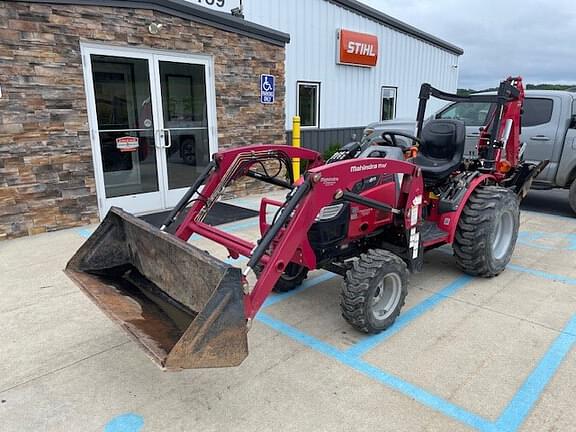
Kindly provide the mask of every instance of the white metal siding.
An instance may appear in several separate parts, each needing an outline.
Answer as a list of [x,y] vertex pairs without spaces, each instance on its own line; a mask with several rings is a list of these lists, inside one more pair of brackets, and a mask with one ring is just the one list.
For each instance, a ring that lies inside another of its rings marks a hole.
[[[428,82],[442,90],[454,92],[457,86],[458,70],[452,66],[458,65],[458,55],[403,33],[324,0],[245,0],[245,19],[291,34],[291,41],[287,48],[286,80],[287,90],[287,129],[291,129],[291,118],[296,112],[296,81],[321,81],[320,128],[332,128],[364,125],[379,120],[381,86],[397,86],[397,118],[414,118],[417,110],[419,88],[421,83]],[[372,69],[336,64],[336,34],[339,28],[377,35],[379,40],[379,54],[378,65]],[[430,111],[439,108],[442,102],[431,102]]]

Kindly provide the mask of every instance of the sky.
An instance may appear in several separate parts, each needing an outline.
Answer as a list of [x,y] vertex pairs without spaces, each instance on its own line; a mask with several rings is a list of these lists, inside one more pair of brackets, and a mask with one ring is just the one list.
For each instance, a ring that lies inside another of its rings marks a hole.
[[495,86],[503,79],[510,75],[521,75],[525,82],[534,84],[543,83],[576,84],[576,0],[556,0],[552,1],[536,0],[395,0],[360,0],[381,11],[462,48],[466,51],[459,61],[459,88],[472,88],[477,90]]

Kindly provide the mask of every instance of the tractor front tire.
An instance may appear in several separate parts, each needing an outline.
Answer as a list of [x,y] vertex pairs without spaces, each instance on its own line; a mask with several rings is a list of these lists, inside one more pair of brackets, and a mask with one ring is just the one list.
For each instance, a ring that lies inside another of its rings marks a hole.
[[576,179],[573,181],[569,190],[569,203],[573,212],[576,213]]
[[386,250],[374,249],[362,254],[353,264],[352,268],[347,271],[342,287],[340,304],[343,317],[354,328],[362,332],[372,334],[380,333],[390,327],[398,316],[404,304],[407,293],[408,277],[407,265],[396,255]]
[[510,261],[517,240],[519,227],[519,199],[511,190],[497,186],[480,186],[472,193],[465,206],[460,217],[453,246],[457,264],[459,268],[470,275],[484,277],[493,277],[501,273]]
[[307,277],[308,271],[306,267],[293,263],[289,263],[284,272],[280,277],[277,282],[273,288],[273,291],[279,293],[288,292],[300,286]]

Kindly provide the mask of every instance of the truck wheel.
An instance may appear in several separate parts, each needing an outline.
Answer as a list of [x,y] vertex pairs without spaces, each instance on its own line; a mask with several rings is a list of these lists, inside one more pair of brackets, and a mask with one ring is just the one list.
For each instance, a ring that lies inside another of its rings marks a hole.
[[493,277],[502,272],[510,261],[518,235],[519,225],[519,201],[516,195],[510,190],[496,186],[480,186],[472,193],[463,210],[459,221],[453,246],[457,264],[464,272],[474,276]]
[[361,255],[359,259],[354,262],[352,269],[348,270],[342,286],[340,304],[343,317],[351,325],[362,332],[375,334],[385,330],[393,324],[404,304],[407,293],[408,277],[407,265],[396,255],[386,250],[375,249]]
[[294,263],[289,263],[284,272],[280,277],[275,285],[273,289],[274,292],[281,293],[290,291],[296,288],[301,285],[304,280],[307,276],[309,270],[305,267]]
[[569,192],[569,202],[571,207],[574,213],[575,212],[576,214],[576,178],[572,183]]

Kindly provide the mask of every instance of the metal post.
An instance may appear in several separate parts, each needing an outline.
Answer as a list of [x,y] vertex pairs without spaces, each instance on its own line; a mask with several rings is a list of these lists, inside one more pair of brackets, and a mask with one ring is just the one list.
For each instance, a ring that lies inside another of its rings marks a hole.
[[[292,133],[292,146],[296,148],[301,148],[301,121],[299,116],[293,116]],[[293,170],[293,176],[295,181],[299,179],[301,175],[300,174],[300,158],[292,158]]]

